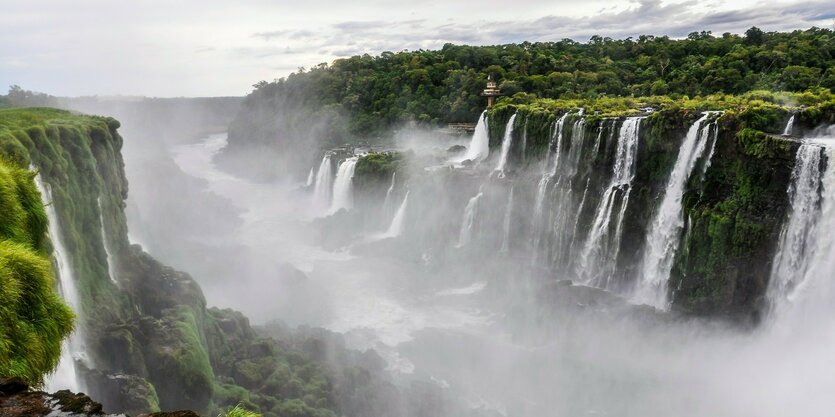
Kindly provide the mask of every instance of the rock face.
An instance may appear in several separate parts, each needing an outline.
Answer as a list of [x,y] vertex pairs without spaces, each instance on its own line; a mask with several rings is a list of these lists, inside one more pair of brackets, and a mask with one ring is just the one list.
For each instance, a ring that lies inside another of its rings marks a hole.
[[32,417],[45,416],[56,417],[117,416],[104,413],[101,405],[83,394],[77,394],[64,390],[51,394],[39,391],[30,391],[28,385],[22,380],[18,378],[0,378],[0,417]]
[[[188,274],[167,267],[128,241],[124,209],[128,187],[120,151],[119,122],[111,118],[83,116],[63,111],[41,108],[0,110],[0,154],[30,181],[33,174],[26,169],[33,165],[52,190],[53,201],[82,302],[77,325],[83,327],[91,370],[75,364],[85,387],[101,405],[82,395],[31,393],[14,381],[5,383],[5,391],[15,391],[15,397],[2,397],[6,408],[0,407],[0,416],[45,415],[56,411],[55,403],[91,415],[106,411],[134,415],[171,416],[216,415],[238,405],[267,417],[292,415],[298,417],[331,417],[339,414],[391,417],[383,403],[403,400],[380,368],[370,369],[342,344],[333,345],[317,335],[289,331],[281,333],[288,343],[254,331],[246,317],[235,311],[208,307],[201,289]],[[51,250],[43,235],[46,218],[41,211],[25,235],[34,240],[45,255]],[[29,351],[12,352],[14,359],[30,357]],[[38,197],[36,192],[25,207],[32,211]],[[60,338],[55,340],[55,359],[60,351]],[[43,269],[49,269],[47,257],[42,255]],[[159,410],[194,410],[164,414]],[[37,371],[39,377],[55,365]],[[3,362],[5,351],[0,351],[0,366]],[[46,292],[55,295],[50,284]],[[319,355],[325,348],[331,355]]]

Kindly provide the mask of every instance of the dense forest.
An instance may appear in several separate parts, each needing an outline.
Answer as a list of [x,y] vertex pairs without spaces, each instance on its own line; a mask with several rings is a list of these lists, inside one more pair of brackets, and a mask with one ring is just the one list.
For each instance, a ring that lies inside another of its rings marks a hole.
[[573,99],[624,96],[668,95],[674,98],[702,96],[715,93],[738,94],[753,90],[800,91],[818,87],[835,89],[835,32],[828,29],[813,28],[789,33],[766,32],[752,26],[744,35],[726,34],[715,36],[709,32],[694,32],[684,39],[645,35],[635,39],[613,39],[594,36],[586,44],[567,39],[559,41],[488,46],[463,46],[448,44],[439,50],[424,50],[356,56],[295,73],[273,82],[260,81],[245,101],[241,112],[230,128],[231,151],[260,144],[277,151],[317,148],[354,139],[371,140],[407,122],[436,126],[451,122],[473,122],[484,107],[484,98],[480,96],[489,74],[493,73],[506,97],[522,93],[532,97]]

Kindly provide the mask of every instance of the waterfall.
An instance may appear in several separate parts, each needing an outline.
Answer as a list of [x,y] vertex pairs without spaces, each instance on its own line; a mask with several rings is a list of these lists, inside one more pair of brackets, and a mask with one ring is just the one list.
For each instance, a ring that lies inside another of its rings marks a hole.
[[564,124],[565,120],[569,113],[565,112],[560,118],[556,119],[553,125],[553,132],[550,139],[548,147],[541,177],[538,183],[537,192],[534,204],[534,210],[532,228],[533,234],[531,255],[532,253],[532,263],[536,263],[541,238],[545,199],[549,183],[554,176],[559,164]]
[[479,201],[483,195],[483,191],[480,189],[477,195],[471,198],[466,205],[463,217],[462,224],[459,235],[459,240],[456,247],[463,247],[471,242],[472,238],[473,229]]
[[548,217],[554,239],[547,253],[551,256],[549,262],[564,265],[571,255],[566,251],[571,247],[571,242],[574,238],[573,234],[574,214],[578,206],[578,197],[574,189],[575,185],[575,177],[578,171],[582,153],[583,143],[585,136],[585,119],[581,118],[573,123],[568,152],[560,162],[560,166],[552,172],[556,179]]
[[498,173],[498,178],[504,178],[505,174],[504,172],[510,148],[512,144],[514,128],[514,123],[517,115],[515,112],[510,118],[506,126],[502,144],[500,156],[497,167],[494,171]]
[[101,228],[102,243],[106,256],[106,260],[108,271],[109,277],[113,283],[118,284],[116,277],[115,266],[113,260],[109,247],[108,240],[104,225],[104,218],[103,211],[101,203],[101,197],[97,198],[97,202],[99,213]]
[[383,204],[383,218],[387,219],[391,215],[392,209],[392,204],[391,197],[395,187],[396,183],[396,172],[393,172],[391,182],[389,187],[387,190],[385,198]]
[[[580,270],[583,282],[603,288],[608,288],[615,270],[619,253],[624,219],[631,192],[631,184],[634,177],[636,157],[642,117],[629,117],[623,123],[619,131],[614,164],[611,180],[600,201],[580,258]],[[617,214],[613,220],[614,211],[619,204]]]
[[791,207],[788,221],[784,226],[775,257],[767,295],[774,313],[784,322],[788,319],[788,326],[793,329],[806,327],[810,323],[833,315],[835,311],[832,301],[835,297],[835,284],[832,279],[832,272],[835,268],[835,236],[832,232],[835,228],[835,163],[835,148],[805,143],[798,151],[789,192]]
[[570,113],[566,112],[560,118],[556,119],[553,125],[553,133],[550,139],[547,151],[542,174],[537,187],[537,192],[534,204],[534,210],[532,228],[532,265],[537,262],[540,243],[542,236],[542,226],[544,221],[545,199],[548,189],[548,185],[555,176],[559,166],[563,137],[565,120]]
[[315,181],[313,196],[313,202],[314,206],[317,211],[323,211],[328,208],[331,202],[332,184],[333,180],[331,156],[328,152],[324,156],[318,170]]
[[48,234],[52,244],[60,295],[76,315],[76,329],[69,338],[62,346],[60,359],[57,369],[46,380],[45,387],[47,391],[52,392],[63,389],[68,389],[74,392],[79,392],[82,387],[76,371],[75,360],[84,358],[83,338],[81,332],[81,326],[83,325],[81,301],[76,288],[75,280],[68,253],[64,245],[60,225],[55,207],[52,203],[51,187],[43,182],[39,173],[35,178],[36,185],[41,194],[49,222]]
[[409,194],[408,190],[392,221],[387,231],[380,236],[383,238],[391,238],[399,236],[402,234],[404,225],[405,214],[407,207]]
[[309,187],[314,184],[314,182],[315,176],[314,178],[315,168],[313,167],[312,166],[307,177],[305,184],[306,187]]
[[792,132],[796,114],[792,114],[788,120],[788,121],[782,134],[784,136],[790,136]]
[[487,112],[485,109],[480,116],[472,137],[470,144],[464,157],[456,162],[462,162],[465,160],[470,160],[474,162],[481,162],[489,156],[489,142],[487,116]]
[[687,182],[695,167],[699,158],[703,155],[712,134],[716,134],[715,122],[705,123],[714,112],[705,112],[689,129],[680,150],[668,182],[662,202],[658,209],[647,238],[639,281],[635,294],[635,301],[661,308],[668,308],[667,284],[679,241],[679,235],[683,225],[682,207],[681,202]]
[[503,223],[503,238],[501,246],[499,251],[505,253],[509,251],[509,242],[511,229],[511,225],[513,206],[514,187],[511,186],[508,197],[508,201],[507,201]]
[[341,209],[349,209],[353,208],[353,189],[352,185],[355,167],[359,158],[357,157],[350,157],[342,162],[339,166],[333,186],[333,201],[330,209],[330,213],[335,213]]
[[[786,300],[791,300],[795,290],[805,277],[809,267],[809,260],[813,257],[820,228],[821,202],[823,187],[821,171],[824,160],[822,147],[811,143],[804,143],[798,150],[788,192],[791,205],[788,221],[784,225],[773,263],[767,296],[773,306],[779,305]],[[831,167],[832,163],[826,164]]]

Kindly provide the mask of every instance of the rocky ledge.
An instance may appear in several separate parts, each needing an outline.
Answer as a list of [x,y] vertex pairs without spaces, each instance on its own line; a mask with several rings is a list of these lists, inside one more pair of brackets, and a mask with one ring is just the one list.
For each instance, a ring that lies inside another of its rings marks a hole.
[[[83,393],[73,393],[67,390],[62,390],[51,394],[46,392],[33,390],[24,382],[18,378],[8,378],[0,377],[0,417],[128,417],[123,414],[109,414],[104,411],[102,406]],[[192,411],[176,411],[140,415],[135,417],[200,417]]]

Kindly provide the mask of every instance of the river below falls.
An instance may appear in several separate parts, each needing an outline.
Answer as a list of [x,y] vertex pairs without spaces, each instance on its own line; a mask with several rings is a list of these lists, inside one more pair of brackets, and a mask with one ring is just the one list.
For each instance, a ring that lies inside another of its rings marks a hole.
[[[168,150],[183,173],[205,180],[209,190],[232,201],[240,211],[243,225],[225,239],[248,248],[259,262],[289,264],[306,274],[303,285],[258,274],[259,264],[253,265],[247,281],[232,277],[225,284],[202,284],[210,305],[239,309],[260,324],[276,318],[295,324],[319,326],[344,334],[349,348],[377,350],[397,378],[431,380],[467,405],[511,416],[743,416],[832,415],[835,405],[835,333],[830,323],[806,328],[776,326],[742,334],[728,329],[685,323],[658,328],[627,320],[613,321],[562,316],[550,337],[534,343],[515,337],[506,319],[509,314],[485,301],[486,283],[466,274],[466,269],[429,272],[401,260],[352,254],[345,249],[329,250],[317,245],[308,201],[298,184],[255,183],[220,171],[211,160],[226,144],[226,134],[217,134],[196,143],[172,147]],[[439,274],[450,283],[446,286],[437,285]]]

